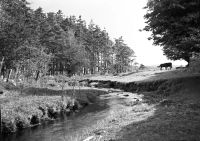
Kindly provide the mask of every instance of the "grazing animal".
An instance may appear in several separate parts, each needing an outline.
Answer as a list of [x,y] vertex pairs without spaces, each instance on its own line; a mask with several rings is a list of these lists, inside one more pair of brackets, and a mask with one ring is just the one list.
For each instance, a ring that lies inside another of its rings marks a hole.
[[171,61],[170,63],[164,63],[159,65],[158,68],[159,66],[161,71],[163,67],[164,67],[166,71],[168,67],[171,71],[172,65]]

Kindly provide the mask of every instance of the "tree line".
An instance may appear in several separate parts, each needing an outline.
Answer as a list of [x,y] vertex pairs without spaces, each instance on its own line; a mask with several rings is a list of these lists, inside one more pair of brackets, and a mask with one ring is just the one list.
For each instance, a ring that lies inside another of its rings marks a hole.
[[25,0],[0,0],[0,59],[1,63],[0,70],[1,75],[8,78],[13,74],[15,79],[22,74],[27,78],[33,77],[36,81],[41,75],[48,75],[65,74],[69,76],[76,74],[87,74],[102,73],[100,74],[109,73],[119,73],[127,71],[134,58],[134,51],[124,43],[123,37],[120,37],[112,41],[104,28],[103,30],[91,21],[87,26],[85,19],[84,21],[80,15],[78,18],[74,16],[66,17],[60,9],[57,13],[51,12],[45,13],[41,7],[35,10],[31,8],[29,3]]

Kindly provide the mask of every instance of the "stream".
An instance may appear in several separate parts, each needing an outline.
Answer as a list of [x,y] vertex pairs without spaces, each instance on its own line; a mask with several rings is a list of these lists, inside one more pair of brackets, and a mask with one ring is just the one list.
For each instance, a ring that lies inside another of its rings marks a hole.
[[[96,124],[98,120],[100,120],[104,118],[108,115],[110,110],[114,108],[118,105],[123,102],[123,97],[111,96],[107,94],[98,97],[96,101],[92,104],[89,105],[83,109],[82,109],[77,113],[72,113],[68,116],[63,116],[57,120],[45,122],[44,124],[35,127],[24,129],[21,131],[14,133],[10,135],[6,135],[0,138],[1,141],[55,141],[53,140],[60,141],[67,141],[68,139],[78,135],[81,135],[86,128],[92,126],[90,125]],[[116,95],[123,94],[126,92],[115,92]]]

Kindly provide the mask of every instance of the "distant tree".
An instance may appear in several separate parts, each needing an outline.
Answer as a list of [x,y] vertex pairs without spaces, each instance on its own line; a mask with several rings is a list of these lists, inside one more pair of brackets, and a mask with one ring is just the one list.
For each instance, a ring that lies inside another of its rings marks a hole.
[[124,41],[121,36],[119,39],[115,39],[114,49],[115,55],[115,63],[114,65],[117,72],[118,73],[120,73],[126,71],[126,68],[129,67],[129,63],[130,63],[132,57],[134,57],[134,51],[124,43]]
[[183,59],[189,63],[190,61],[190,57],[191,57],[193,53],[197,53],[200,52],[200,11],[199,9],[200,5],[200,1],[198,0],[149,0],[146,7],[144,7],[148,10],[146,15],[144,16],[146,20],[147,25],[144,29],[144,30],[152,32],[152,36],[148,39],[153,39],[155,45],[158,45],[163,46],[163,50],[165,55],[170,59],[174,60]]
[[144,69],[146,67],[142,64],[140,64],[139,69]]

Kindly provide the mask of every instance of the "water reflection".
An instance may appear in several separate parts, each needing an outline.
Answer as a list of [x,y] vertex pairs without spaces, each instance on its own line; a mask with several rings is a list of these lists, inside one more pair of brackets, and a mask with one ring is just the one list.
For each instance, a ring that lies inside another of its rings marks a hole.
[[60,141],[67,140],[66,137],[71,135],[76,132],[76,134],[77,134],[81,133],[84,128],[93,124],[94,124],[100,119],[104,118],[109,110],[108,99],[102,99],[98,98],[95,103],[92,104],[83,109],[79,112],[77,113],[73,113],[72,112],[70,116],[62,116],[58,119],[54,121],[49,121],[39,126],[34,127],[22,130],[11,135],[8,135],[0,137],[0,141],[51,141],[55,141],[53,140]]

